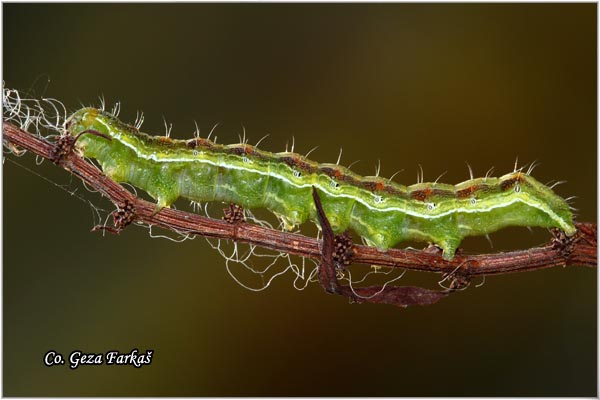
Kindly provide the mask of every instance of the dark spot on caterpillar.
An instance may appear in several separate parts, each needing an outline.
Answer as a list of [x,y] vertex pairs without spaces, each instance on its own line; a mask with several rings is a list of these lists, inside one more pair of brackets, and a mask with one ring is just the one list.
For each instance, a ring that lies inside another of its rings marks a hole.
[[424,190],[417,190],[410,193],[410,198],[413,199],[421,201],[426,201],[424,200],[428,197],[427,196]]
[[377,190],[377,183],[372,181],[359,181],[358,183],[360,187],[373,192]]
[[261,161],[268,160],[272,159],[269,157],[259,150],[249,145],[245,145],[245,149],[244,150],[246,155],[251,156]]
[[[434,194],[434,190],[430,188],[424,188],[426,189],[415,190],[411,192],[410,193],[410,198],[421,201],[424,201],[429,197]],[[446,192],[445,191],[437,190],[439,192],[444,194],[445,196]]]
[[518,181],[516,178],[511,178],[501,182],[500,186],[502,191],[504,191],[508,189],[513,187]]
[[341,173],[339,177],[336,177],[336,179],[342,182],[345,182],[351,185],[360,187],[362,182],[359,180],[358,180],[352,176],[347,174]]
[[455,197],[454,192],[448,190],[438,189],[426,188],[412,191],[409,195],[411,199],[419,200],[420,201],[424,201],[428,198],[432,196],[436,196],[440,197],[449,198]]
[[[305,171],[305,174],[311,174],[319,170],[309,163],[305,161],[298,155],[294,154],[290,155],[290,153],[283,153],[282,155],[276,154],[277,160],[282,162],[293,168],[297,168]],[[268,157],[264,158],[271,160],[273,158]]]
[[286,155],[286,156],[279,157],[279,160],[284,163],[291,167],[298,167],[298,162],[299,160],[295,157],[290,156]]
[[245,155],[258,155],[258,152],[253,151],[252,147],[248,145],[244,144],[238,144],[240,145],[235,145],[226,147],[223,151],[227,154],[240,155],[238,156]]
[[500,183],[501,190],[503,191],[513,187],[516,184],[524,183],[526,182],[524,178],[522,173],[519,172],[513,177],[505,180]]
[[387,185],[381,180],[360,180],[355,178],[351,178],[351,184],[370,191],[374,193],[379,192],[384,192],[388,194],[401,196],[406,198],[406,193],[391,185]]
[[457,190],[456,194],[459,199],[463,199],[469,197],[477,190],[476,186],[470,186],[466,188],[458,191]]
[[162,144],[170,146],[174,145],[175,143],[173,140],[168,137],[164,136],[157,136],[157,140],[158,144]]
[[194,138],[196,139],[191,139],[186,141],[186,144],[185,142],[187,148],[194,149],[198,147],[204,147],[209,149],[213,148],[213,143],[209,140],[202,138]]
[[241,155],[246,154],[245,145],[238,145],[240,146],[228,147],[230,148],[226,149],[226,153],[231,154],[237,155]]
[[214,147],[214,143],[207,139],[201,138],[197,138],[196,141],[197,145],[209,148],[213,148]]
[[393,195],[400,196],[407,199],[407,195],[406,191],[403,191],[392,185],[385,185],[382,191],[388,194]]
[[334,168],[328,166],[324,166],[319,168],[319,172],[325,174],[330,177],[335,178],[339,175],[337,174],[341,175],[340,171]]

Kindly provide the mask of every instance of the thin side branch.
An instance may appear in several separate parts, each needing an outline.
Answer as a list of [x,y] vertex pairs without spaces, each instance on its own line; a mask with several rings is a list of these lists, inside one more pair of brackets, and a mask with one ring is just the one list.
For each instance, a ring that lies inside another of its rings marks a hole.
[[[6,146],[22,148],[44,158],[55,161],[62,167],[107,197],[119,210],[115,216],[116,227],[114,231],[118,233],[128,224],[135,221],[185,234],[206,236],[248,243],[267,248],[321,261],[323,242],[298,234],[282,232],[243,222],[232,224],[225,221],[207,218],[192,213],[166,208],[157,213],[155,204],[138,198],[102,173],[99,169],[71,151],[64,151],[57,145],[25,131],[4,120],[3,129],[3,141]],[[441,255],[425,251],[390,249],[384,252],[373,247],[353,245],[352,262],[364,264],[459,275],[465,277],[530,271],[559,266],[597,266],[597,226],[593,223],[576,223],[578,231],[573,237],[567,238],[558,231],[553,231],[554,237],[547,245],[526,250],[491,254],[469,255],[457,255],[450,261],[442,259]],[[56,159],[57,154],[61,155],[60,159]]]
[[415,305],[430,305],[435,303],[448,295],[451,290],[433,290],[411,286],[373,286],[353,288],[348,285],[341,285],[337,278],[337,267],[342,267],[334,261],[336,237],[324,211],[317,189],[313,186],[312,192],[319,223],[323,234],[322,253],[318,273],[319,281],[326,292],[348,297],[351,301],[361,303],[365,302],[394,305],[404,307]]

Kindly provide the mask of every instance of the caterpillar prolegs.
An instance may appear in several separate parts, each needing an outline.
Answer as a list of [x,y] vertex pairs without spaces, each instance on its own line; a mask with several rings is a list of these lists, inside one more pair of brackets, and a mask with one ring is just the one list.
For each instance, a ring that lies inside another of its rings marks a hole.
[[76,135],[86,130],[92,130],[108,136],[111,140],[98,135],[82,135],[76,145],[84,156],[98,160],[107,175],[117,182],[127,182],[144,190],[157,201],[158,207],[168,207],[179,197],[195,201],[222,201],[235,203],[248,208],[263,207],[282,217],[291,228],[308,220],[318,223],[312,196],[312,187],[317,188],[325,212],[335,233],[340,233],[349,228],[361,236],[370,244],[385,250],[400,242],[408,240],[433,243],[442,248],[444,258],[451,259],[463,238],[476,235],[484,235],[508,226],[554,227],[560,229],[570,236],[575,233],[572,214],[566,201],[528,174],[518,171],[499,177],[476,178],[454,185],[438,183],[419,183],[407,187],[379,177],[362,177],[337,164],[317,163],[292,152],[270,153],[246,144],[221,145],[202,138],[180,140],[148,135],[120,121],[109,113],[92,108],[84,108],[73,114],[66,123],[69,134]]

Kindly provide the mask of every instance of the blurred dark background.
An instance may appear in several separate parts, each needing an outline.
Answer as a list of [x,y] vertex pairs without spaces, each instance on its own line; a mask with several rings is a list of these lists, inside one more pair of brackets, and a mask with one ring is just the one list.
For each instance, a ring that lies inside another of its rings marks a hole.
[[[494,165],[497,176],[512,171],[516,156],[520,163],[541,162],[534,174],[540,181],[567,180],[555,190],[564,197],[577,196],[578,220],[596,221],[596,44],[596,4],[261,4],[48,5],[4,3],[4,86],[63,101],[70,112],[89,104],[97,105],[102,94],[109,105],[121,100],[123,120],[134,121],[137,109],[145,111],[144,131],[162,135],[165,120],[173,124],[173,137],[190,138],[195,119],[204,135],[218,122],[219,142],[236,142],[244,126],[251,143],[270,133],[261,148],[280,152],[293,135],[298,153],[320,146],[310,157],[321,162],[334,162],[342,145],[344,165],[360,159],[353,170],[369,175],[381,159],[383,177],[405,168],[395,181],[414,184],[420,163],[429,182],[446,170],[443,182],[456,183],[468,178],[467,161],[479,177]],[[100,205],[99,197],[47,161],[37,167],[33,156],[9,157],[58,185],[7,161],[4,165],[4,309],[4,396],[252,395],[307,396],[597,396],[597,345],[596,270],[578,267],[494,277],[429,307],[402,309],[380,305],[350,305],[346,299],[328,295],[315,283],[303,291],[293,290],[291,274],[276,280],[268,290],[256,293],[243,289],[226,273],[223,259],[200,238],[182,243],[150,238],[146,230],[132,227],[118,237],[88,232],[95,222],[89,207],[57,185]],[[126,352],[134,348],[156,350],[152,364],[144,367],[44,367],[42,357],[52,348],[67,356],[73,350],[100,353],[115,349]],[[509,229],[492,235],[495,251],[527,247],[545,242],[550,235],[544,230]],[[484,238],[465,240],[465,251],[491,251]],[[423,280],[435,287],[438,276],[409,273],[400,284]]]

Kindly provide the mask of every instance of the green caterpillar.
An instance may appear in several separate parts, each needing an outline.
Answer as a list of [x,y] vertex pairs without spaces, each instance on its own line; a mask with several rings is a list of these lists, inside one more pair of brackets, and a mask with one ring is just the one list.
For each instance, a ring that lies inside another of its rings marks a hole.
[[444,258],[452,259],[463,237],[487,234],[507,226],[530,226],[559,228],[571,237],[576,231],[569,205],[549,188],[525,173],[514,172],[495,179],[490,177],[473,179],[454,185],[435,183],[420,183],[406,187],[384,178],[360,176],[336,164],[320,164],[292,152],[270,153],[246,144],[220,145],[201,138],[182,140],[147,135],[121,122],[109,113],[91,108],[84,108],[73,114],[67,121],[67,129],[72,136],[86,130],[93,130],[108,136],[113,140],[94,135],[82,135],[76,145],[84,156],[97,159],[107,175],[117,182],[128,182],[148,192],[157,202],[158,207],[169,207],[179,196],[195,201],[222,201],[235,203],[248,208],[264,207],[282,218],[290,228],[309,219],[316,223],[317,219],[311,195],[313,185],[317,188],[326,214],[335,232],[339,233],[351,228],[370,244],[385,250],[402,241],[411,240],[433,243],[442,248]]

